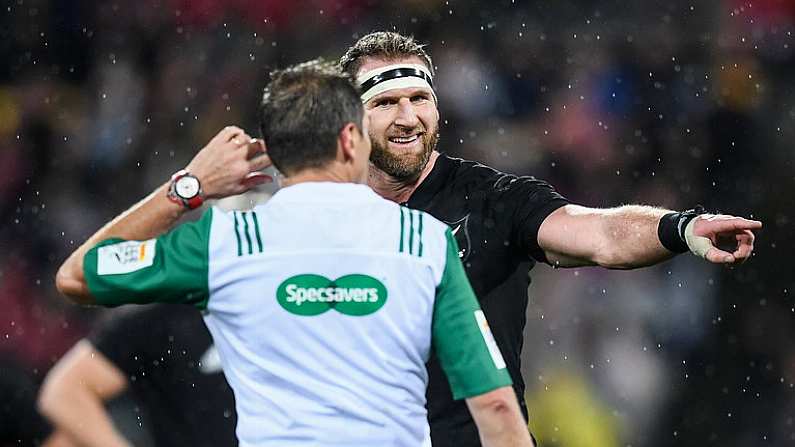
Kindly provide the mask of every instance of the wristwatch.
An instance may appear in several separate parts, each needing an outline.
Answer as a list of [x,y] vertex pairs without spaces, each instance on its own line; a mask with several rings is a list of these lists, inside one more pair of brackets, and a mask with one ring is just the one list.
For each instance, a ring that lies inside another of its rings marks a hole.
[[167,196],[171,201],[182,205],[190,210],[200,207],[204,201],[203,193],[199,179],[184,169],[182,169],[174,174],[171,178]]

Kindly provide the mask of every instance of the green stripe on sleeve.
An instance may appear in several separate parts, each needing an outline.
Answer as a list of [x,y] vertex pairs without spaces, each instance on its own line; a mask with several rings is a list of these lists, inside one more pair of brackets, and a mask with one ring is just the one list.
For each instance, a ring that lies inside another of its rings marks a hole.
[[482,313],[458,255],[458,246],[449,228],[446,232],[447,247],[446,254],[446,263],[442,279],[436,291],[432,327],[432,342],[451,387],[454,399],[461,399],[485,393],[501,387],[511,385],[512,381]]
[[253,253],[253,247],[251,239],[249,232],[249,225],[247,217],[247,212],[242,212],[241,217],[244,225],[243,230],[248,249],[248,253],[249,255]]
[[404,211],[403,207],[399,207],[400,215],[400,231],[399,252],[403,253],[404,249]]
[[409,218],[409,234],[408,249],[409,255],[413,253],[414,230],[414,213],[410,210],[408,210]]
[[422,258],[423,250],[423,216],[423,212],[419,211],[418,214],[419,222],[418,237],[419,241],[418,256]]
[[91,295],[97,304],[111,307],[130,303],[141,304],[159,302],[191,304],[205,310],[209,298],[208,275],[209,238],[212,221],[212,209],[208,209],[198,221],[183,224],[155,239],[147,241],[126,241],[119,239],[106,240],[89,250],[84,258],[84,275]]
[[233,211],[234,225],[235,234],[236,238],[237,246],[237,255],[238,257],[242,256],[242,248],[241,237],[239,231],[239,224],[237,214],[239,214],[235,211]]
[[251,211],[252,216],[256,239],[259,253],[263,253],[263,245],[260,233],[259,224],[259,223],[256,212]]

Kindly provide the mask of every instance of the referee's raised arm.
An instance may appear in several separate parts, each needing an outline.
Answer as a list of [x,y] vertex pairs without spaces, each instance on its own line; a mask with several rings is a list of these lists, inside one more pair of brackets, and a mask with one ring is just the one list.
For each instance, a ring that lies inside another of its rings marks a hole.
[[[221,130],[193,159],[186,168],[178,173],[148,196],[102,227],[68,257],[58,270],[55,281],[58,291],[74,302],[80,304],[96,304],[96,299],[92,294],[85,276],[84,259],[87,253],[101,242],[112,239],[128,241],[143,241],[157,237],[167,232],[188,211],[199,206],[205,199],[225,197],[241,193],[257,185],[272,180],[259,171],[271,164],[261,140],[253,139],[238,127],[228,126]],[[124,259],[123,254],[118,254],[118,263],[136,262],[136,258]],[[196,179],[194,191],[188,191],[190,179]],[[182,197],[187,194],[194,194],[190,197]],[[182,187],[179,182],[186,183]]]

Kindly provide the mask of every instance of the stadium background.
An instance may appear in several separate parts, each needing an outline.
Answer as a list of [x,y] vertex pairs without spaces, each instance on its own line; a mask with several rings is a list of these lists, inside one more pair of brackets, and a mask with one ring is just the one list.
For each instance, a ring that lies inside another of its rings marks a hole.
[[[550,1],[322,0],[78,2],[4,1],[0,20],[0,371],[17,365],[37,384],[56,361],[103,313],[68,305],[54,292],[53,272],[71,249],[104,222],[168,178],[222,126],[234,123],[256,133],[256,107],[268,69],[320,56],[336,59],[356,38],[372,30],[397,29],[428,43],[438,69],[437,84],[442,115],[440,149],[509,171],[548,179],[572,200],[592,206],[644,203],[683,209],[700,203],[711,209],[762,219],[766,226],[758,235],[755,258],[739,269],[722,269],[686,256],[640,272],[612,272],[600,269],[553,270],[541,265],[534,270],[523,358],[532,424],[543,445],[589,446],[746,445],[789,445],[795,443],[795,318],[792,217],[795,188],[793,137],[795,133],[795,3],[785,0],[625,1]],[[16,423],[6,414],[0,425]]]

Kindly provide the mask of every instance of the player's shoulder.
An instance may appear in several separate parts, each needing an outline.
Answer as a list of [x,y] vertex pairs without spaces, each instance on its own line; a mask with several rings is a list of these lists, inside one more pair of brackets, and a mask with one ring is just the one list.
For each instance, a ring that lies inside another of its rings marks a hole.
[[448,187],[454,190],[465,189],[471,191],[506,192],[513,188],[524,186],[538,186],[547,185],[547,183],[530,175],[519,175],[502,171],[477,161],[454,157],[444,154],[439,159],[446,164],[449,175]]

